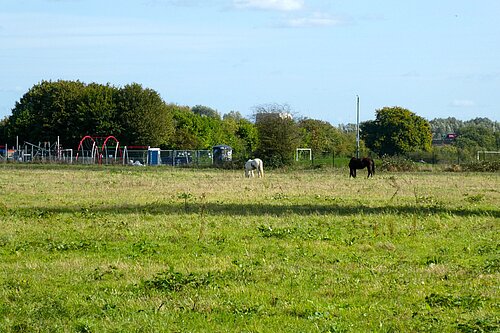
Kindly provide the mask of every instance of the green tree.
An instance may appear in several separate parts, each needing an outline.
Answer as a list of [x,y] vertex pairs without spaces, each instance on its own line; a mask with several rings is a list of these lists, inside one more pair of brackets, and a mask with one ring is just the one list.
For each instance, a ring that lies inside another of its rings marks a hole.
[[191,111],[195,114],[200,116],[212,118],[220,120],[221,118],[219,112],[207,106],[200,105],[196,105],[191,108]]
[[117,106],[115,102],[119,90],[109,85],[103,85],[95,83],[91,83],[83,88],[80,94],[76,109],[76,113],[73,118],[67,120],[74,122],[74,126],[73,131],[79,133],[80,137],[83,133],[91,135],[104,136],[112,135],[119,136],[122,132],[121,118],[117,115]]
[[236,121],[238,121],[244,119],[240,112],[236,111],[230,111],[229,113],[225,114],[224,113],[223,120],[227,120],[232,119]]
[[233,159],[240,160],[245,160],[251,156],[256,147],[258,140],[258,135],[256,127],[250,121],[240,117],[227,117],[225,116],[222,122],[222,127],[224,134],[223,141],[220,142],[226,144],[233,148]]
[[[348,123],[350,124],[341,124],[337,127],[340,133],[340,141],[339,141],[335,151],[338,155],[350,157],[354,156],[357,149],[356,140],[357,135],[356,128],[356,124]],[[360,151],[362,155],[367,155],[367,150],[364,144],[364,140],[360,140]]]
[[120,89],[111,86],[92,83],[88,85],[78,81],[61,81],[44,81],[32,87],[16,104],[6,124],[6,136],[12,140],[18,135],[20,142],[26,141],[36,143],[46,141],[54,141],[58,135],[62,145],[68,147],[76,147],[81,138],[86,135],[97,135],[102,136],[113,135],[119,137],[121,143],[125,144],[152,145],[160,145],[167,142],[174,128],[169,110],[156,92],[150,89],[144,89],[138,84],[132,84]]
[[157,92],[151,89],[145,89],[140,84],[134,83],[124,87],[118,92],[116,103],[121,125],[121,135],[125,144],[157,146],[161,146],[167,144],[174,131],[174,126],[170,110]]
[[496,150],[497,146],[497,137],[492,129],[487,127],[483,125],[477,125],[470,122],[458,130],[458,136],[456,140],[456,146],[462,149],[469,151],[470,153],[474,153],[478,150]]
[[[252,156],[256,150],[259,144],[259,135],[257,127],[253,123],[246,119],[241,118],[237,123],[238,127],[235,133],[237,137],[242,141],[243,147],[241,151],[240,159],[246,159]],[[239,155],[237,150],[236,154],[237,158]]]
[[447,134],[453,133],[457,133],[460,127],[464,125],[463,121],[457,119],[453,117],[449,117],[447,118],[435,118],[429,122],[431,127],[432,134],[434,139],[441,139]]
[[0,121],[0,142],[2,142],[1,146],[2,145],[6,143],[8,139],[7,132],[8,122],[8,118],[6,117],[1,120]]
[[254,150],[258,139],[255,126],[249,121],[243,118],[230,116],[226,117],[222,120],[216,117],[211,117],[194,113],[189,107],[185,107],[171,106],[173,110],[175,127],[175,134],[171,141],[170,147],[177,149],[210,149],[214,146],[220,144],[225,144],[233,147],[233,157],[236,159],[244,159]]
[[303,119],[298,122],[298,125],[301,131],[301,146],[313,149],[313,153],[330,152],[337,152],[341,141],[341,135],[340,131],[329,123],[324,121],[312,119]]
[[74,146],[81,134],[79,124],[80,119],[77,115],[78,104],[81,100],[83,90],[86,86],[78,81],[59,81],[55,82],[44,81],[32,87],[16,104],[8,121],[7,132],[8,137],[12,140],[17,136],[20,142],[26,141],[33,142],[54,141],[57,136],[60,136],[61,145]]
[[279,167],[285,165],[293,164],[295,151],[298,147],[300,143],[300,130],[292,116],[288,105],[271,104],[269,105],[263,105],[256,107],[256,111],[255,115],[257,128],[259,136],[259,142],[256,153],[268,164],[272,166]]
[[176,149],[210,149],[215,145],[223,142],[225,138],[225,134],[223,130],[222,121],[219,119],[193,113],[190,108],[178,108],[174,113],[175,133],[175,137],[172,141],[172,147]]
[[499,127],[498,122],[494,121],[493,121],[488,118],[487,118],[478,117],[464,122],[464,126],[471,125],[481,126],[486,128],[491,131],[495,131],[499,129]]
[[376,119],[372,121],[363,122],[360,128],[362,137],[367,147],[379,155],[391,155],[404,154],[417,151],[431,151],[432,136],[429,122],[423,118],[406,109],[399,107],[385,107],[376,111]]
[[174,149],[196,149],[200,146],[194,129],[194,124],[196,120],[196,116],[191,110],[188,106],[179,106],[174,104],[170,104],[167,106],[171,109],[173,116],[174,130],[174,134],[169,142],[168,147]]

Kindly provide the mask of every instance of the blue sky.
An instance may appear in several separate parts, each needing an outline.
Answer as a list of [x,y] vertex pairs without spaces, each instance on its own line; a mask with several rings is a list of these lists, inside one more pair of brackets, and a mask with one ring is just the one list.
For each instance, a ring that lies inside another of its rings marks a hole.
[[121,86],[134,82],[158,91],[166,102],[189,106],[204,105],[214,108],[223,114],[235,110],[249,117],[257,105],[272,103],[287,104],[300,116],[327,121],[334,124],[356,122],[356,95],[360,96],[361,121],[375,118],[375,110],[387,106],[402,106],[427,119],[453,117],[464,120],[480,117],[500,120],[498,97],[500,93],[500,1],[496,0],[412,0],[408,1],[392,0],[372,1],[350,0],[129,0],[114,1],[94,0],[0,0],[0,118],[10,115],[15,103],[34,85],[43,80],[76,80]]

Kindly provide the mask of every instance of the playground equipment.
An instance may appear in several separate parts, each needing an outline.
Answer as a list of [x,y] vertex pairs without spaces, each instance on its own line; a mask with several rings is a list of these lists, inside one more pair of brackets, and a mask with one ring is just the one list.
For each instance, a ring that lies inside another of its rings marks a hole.
[[96,162],[99,164],[105,163],[106,164],[115,163],[123,157],[123,153],[119,145],[119,141],[113,136],[101,137],[103,136],[92,136],[86,135],[81,140],[78,146],[76,157],[76,162],[86,164],[95,164]]

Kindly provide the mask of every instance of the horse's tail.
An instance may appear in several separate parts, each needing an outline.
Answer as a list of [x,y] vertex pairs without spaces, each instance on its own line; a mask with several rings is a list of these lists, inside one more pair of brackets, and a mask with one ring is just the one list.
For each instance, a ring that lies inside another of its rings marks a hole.
[[260,162],[258,167],[259,167],[261,177],[264,177],[264,175],[263,162],[262,161]]
[[373,159],[372,162],[372,174],[375,174],[375,163]]

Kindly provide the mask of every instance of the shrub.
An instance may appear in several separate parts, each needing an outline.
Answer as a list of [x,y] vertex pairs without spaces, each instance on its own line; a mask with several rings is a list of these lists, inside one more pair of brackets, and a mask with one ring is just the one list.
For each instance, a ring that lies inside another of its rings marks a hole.
[[381,165],[377,169],[384,171],[396,172],[407,171],[418,171],[419,169],[418,164],[404,157],[400,156],[388,156],[386,155],[382,157],[382,161]]
[[478,162],[474,162],[461,165],[463,171],[482,172],[496,172],[500,171],[500,161],[476,161]]

